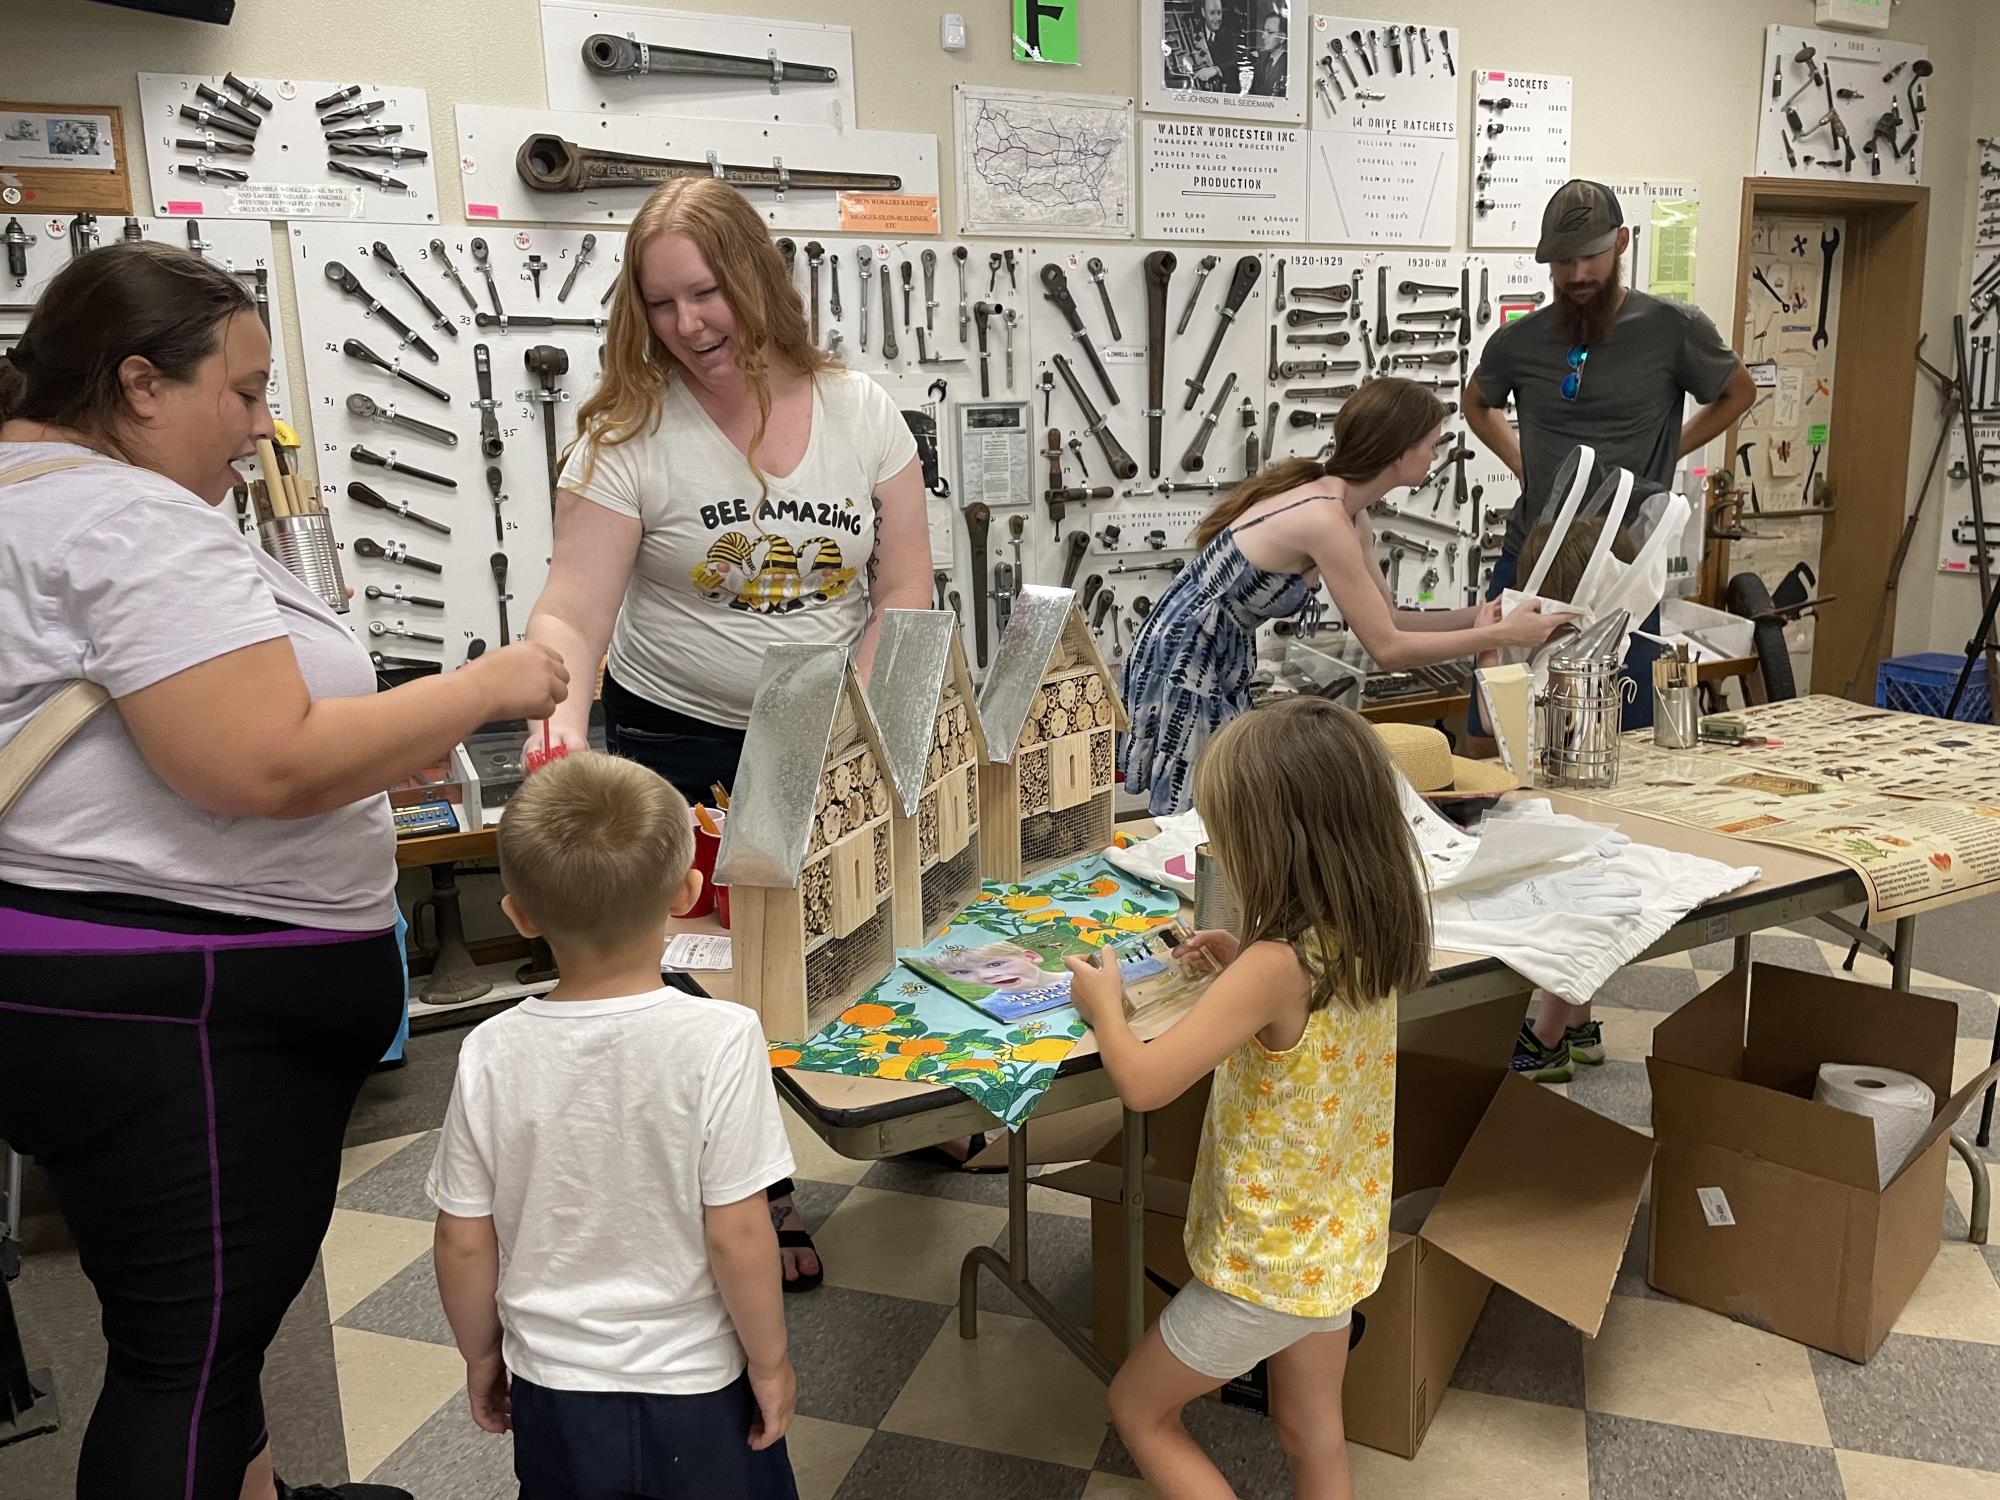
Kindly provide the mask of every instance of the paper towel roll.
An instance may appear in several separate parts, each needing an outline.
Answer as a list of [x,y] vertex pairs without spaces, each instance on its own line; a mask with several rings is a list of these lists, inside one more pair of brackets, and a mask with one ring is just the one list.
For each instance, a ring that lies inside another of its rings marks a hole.
[[1814,1101],[1874,1120],[1879,1186],[1887,1186],[1932,1121],[1936,1100],[1930,1087],[1915,1077],[1895,1070],[1861,1065],[1828,1063],[1819,1067]]

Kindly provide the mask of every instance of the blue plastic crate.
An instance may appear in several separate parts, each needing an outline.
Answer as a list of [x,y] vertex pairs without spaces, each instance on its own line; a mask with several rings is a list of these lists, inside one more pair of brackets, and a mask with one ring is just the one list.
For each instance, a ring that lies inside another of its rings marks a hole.
[[[1941,652],[1922,652],[1884,660],[1879,665],[1875,696],[1875,706],[1938,718],[1945,717],[1950,698],[1964,664],[1962,656]],[[1955,718],[1963,722],[1992,723],[1992,714],[1984,656],[1977,661]]]

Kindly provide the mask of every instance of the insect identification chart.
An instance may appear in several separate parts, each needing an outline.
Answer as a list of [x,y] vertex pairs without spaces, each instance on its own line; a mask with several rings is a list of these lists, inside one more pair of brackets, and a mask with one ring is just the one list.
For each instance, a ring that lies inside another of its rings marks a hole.
[[1473,74],[1476,101],[1470,242],[1474,248],[1527,248],[1537,243],[1543,206],[1571,176],[1572,80],[1569,76],[1480,71]]
[[1449,247],[1455,239],[1458,184],[1457,32],[1455,28],[1405,27],[1320,15],[1313,18],[1312,34],[1316,74],[1325,86],[1315,89],[1310,169],[1309,236],[1318,243]]

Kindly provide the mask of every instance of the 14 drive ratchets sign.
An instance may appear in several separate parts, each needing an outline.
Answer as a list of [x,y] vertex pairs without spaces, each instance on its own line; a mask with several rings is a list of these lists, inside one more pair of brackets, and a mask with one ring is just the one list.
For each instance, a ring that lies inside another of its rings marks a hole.
[[1307,84],[1305,51],[1300,33],[1305,8],[1301,0],[1141,0],[1141,104],[1149,112],[1205,115],[1297,124],[1304,122]]

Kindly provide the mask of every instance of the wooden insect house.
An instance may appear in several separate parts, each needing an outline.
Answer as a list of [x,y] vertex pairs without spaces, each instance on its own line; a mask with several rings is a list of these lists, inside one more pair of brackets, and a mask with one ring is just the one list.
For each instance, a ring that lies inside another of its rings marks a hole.
[[987,879],[1012,882],[1103,848],[1113,835],[1115,785],[1115,734],[1129,727],[1116,685],[1067,589],[1031,585],[1020,590],[977,706],[987,742],[988,761],[981,779],[981,848]]
[[737,1000],[757,1010],[769,1039],[805,1038],[886,975],[894,962],[890,793],[879,739],[865,696],[841,646],[780,644],[766,651],[717,863],[715,880],[729,887]]
[[949,611],[892,610],[884,612],[868,692],[891,787],[892,866],[895,874],[894,933],[897,948],[920,947],[954,915],[978,899],[981,883],[979,786],[985,743],[956,619]]

